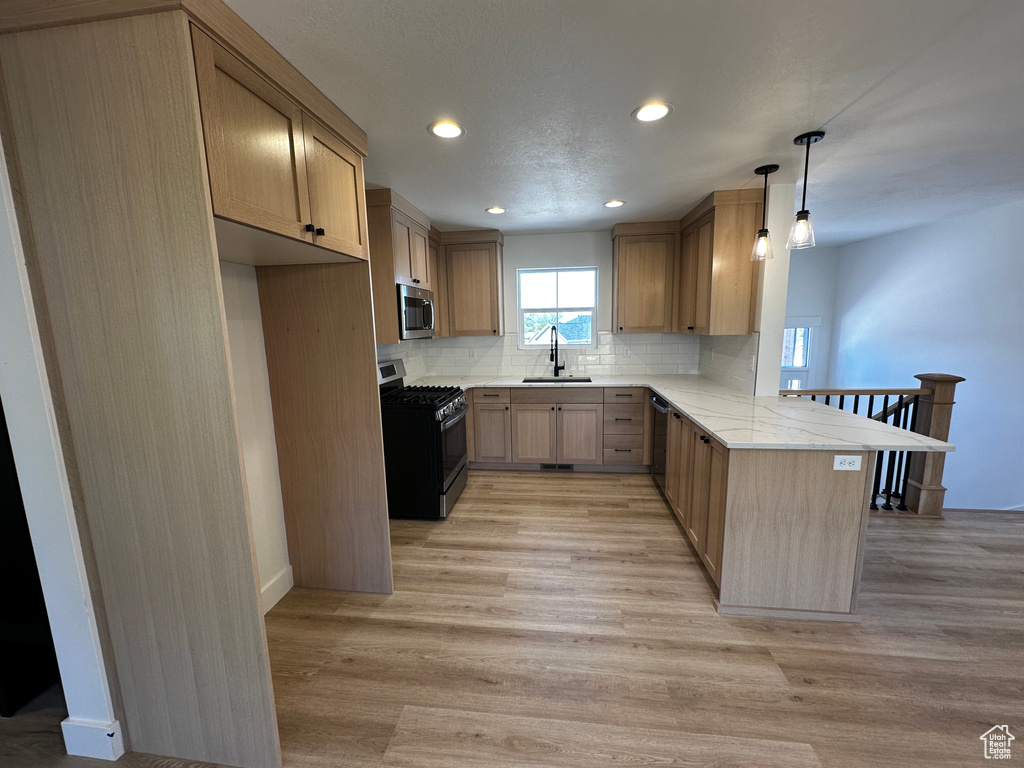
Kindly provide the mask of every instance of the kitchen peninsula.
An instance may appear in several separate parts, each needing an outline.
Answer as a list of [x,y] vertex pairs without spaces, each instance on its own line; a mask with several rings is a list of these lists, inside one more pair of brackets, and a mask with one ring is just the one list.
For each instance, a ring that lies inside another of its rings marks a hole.
[[[589,382],[524,384],[521,377],[429,376],[410,383],[418,385],[459,385],[476,404],[478,392],[496,400],[492,407],[510,414],[517,400],[578,399],[612,404],[616,395],[632,391],[655,394],[670,406],[666,498],[719,591],[718,613],[727,614],[857,621],[857,600],[875,452],[883,450],[941,452],[954,450],[952,445],[800,398],[756,397],[732,390],[695,375],[596,376]],[[650,398],[643,397],[649,424]],[[648,442],[656,436],[645,430]]]

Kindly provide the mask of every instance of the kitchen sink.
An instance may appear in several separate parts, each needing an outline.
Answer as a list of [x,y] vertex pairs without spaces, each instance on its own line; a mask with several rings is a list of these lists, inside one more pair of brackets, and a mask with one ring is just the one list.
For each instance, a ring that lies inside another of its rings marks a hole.
[[564,383],[568,384],[577,383],[589,383],[593,380],[588,376],[557,376],[528,376],[523,379],[523,383]]

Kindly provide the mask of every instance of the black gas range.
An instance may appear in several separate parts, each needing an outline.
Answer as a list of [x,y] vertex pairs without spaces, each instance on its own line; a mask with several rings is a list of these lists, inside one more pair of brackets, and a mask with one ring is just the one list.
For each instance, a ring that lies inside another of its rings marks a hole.
[[405,367],[401,360],[378,362],[378,381],[380,386],[389,518],[441,520],[447,517],[463,489],[466,481],[467,440],[465,419],[467,408],[465,393],[458,387],[404,386]]

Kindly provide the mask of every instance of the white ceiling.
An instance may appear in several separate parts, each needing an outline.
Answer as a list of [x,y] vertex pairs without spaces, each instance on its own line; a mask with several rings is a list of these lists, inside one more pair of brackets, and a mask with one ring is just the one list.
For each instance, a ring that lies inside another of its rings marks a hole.
[[[1024,197],[1024,3],[1019,0],[293,0],[227,0],[236,11],[368,133],[371,151],[365,165],[367,185],[395,188],[443,229],[498,227],[508,234],[598,231],[618,222],[677,218],[711,190],[761,186],[752,169],[770,161],[783,166],[772,181],[800,181],[804,150],[791,144],[794,135],[823,128],[828,136],[812,148],[808,202],[820,244],[842,244]],[[653,98],[669,101],[676,110],[662,123],[643,125],[630,121],[632,109]],[[455,119],[469,130],[463,139],[446,142],[428,135],[427,125],[439,118]],[[612,197],[626,200],[626,207],[610,211],[601,204]],[[499,218],[483,211],[494,203],[509,209]]]

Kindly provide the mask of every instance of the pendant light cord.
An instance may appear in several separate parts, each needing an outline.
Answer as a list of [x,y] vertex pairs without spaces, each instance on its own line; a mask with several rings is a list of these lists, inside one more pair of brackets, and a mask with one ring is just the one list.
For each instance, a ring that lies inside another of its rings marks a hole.
[[802,201],[801,210],[806,210],[806,201],[807,183],[809,160],[809,152],[812,141],[808,138],[806,145],[804,181],[802,193]]
[[768,173],[764,173],[764,192],[763,196],[762,217],[762,230],[766,229],[766,211],[767,195],[768,177]]

